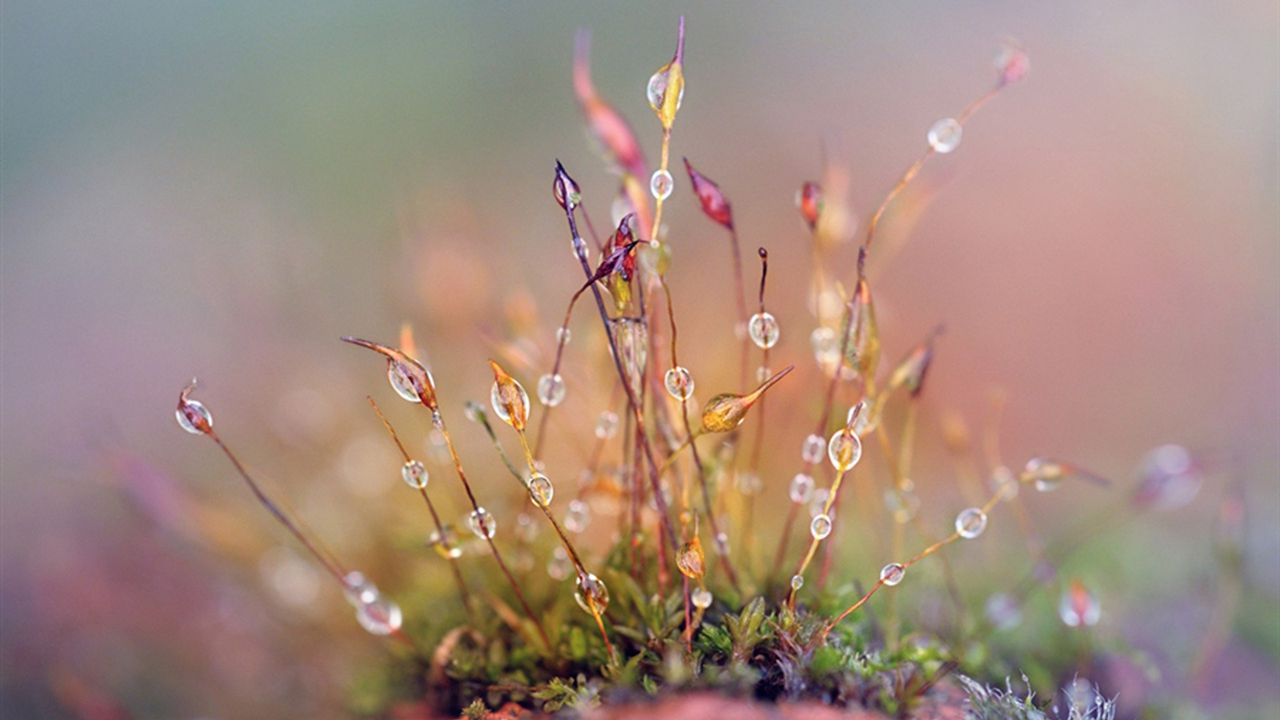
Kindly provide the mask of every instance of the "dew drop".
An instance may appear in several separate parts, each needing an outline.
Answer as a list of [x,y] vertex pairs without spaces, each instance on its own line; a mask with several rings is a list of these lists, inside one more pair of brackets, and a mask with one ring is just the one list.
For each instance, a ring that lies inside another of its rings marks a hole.
[[404,482],[413,488],[418,489],[425,488],[428,484],[429,478],[429,474],[425,466],[420,461],[411,459],[402,466],[401,472]]
[[884,501],[886,507],[890,512],[895,522],[904,524],[914,519],[919,510],[921,502],[918,496],[909,490],[894,488],[885,490]]
[[541,473],[534,473],[527,481],[527,487],[532,502],[536,505],[544,508],[550,505],[554,496],[554,487],[552,481],[545,475]]
[[558,345],[566,345],[571,341],[572,335],[571,330],[567,327],[561,327],[557,328],[555,335],[556,340]]
[[547,568],[548,575],[553,579],[558,581],[562,581],[568,578],[572,567],[566,551],[561,547],[556,547],[553,552],[550,560],[548,561]]
[[[512,379],[508,382],[500,383],[494,382],[491,388],[490,398],[492,407],[496,415],[504,422],[510,424],[517,420],[522,427],[528,415],[529,405],[529,399],[527,393],[519,382]],[[518,414],[519,418],[513,418],[512,409]]]
[[187,432],[198,435],[204,434],[206,430],[212,428],[212,414],[202,403],[194,400],[186,399],[176,411],[176,418],[179,425]]
[[578,499],[573,499],[568,505],[564,519],[564,525],[567,530],[574,533],[581,533],[585,531],[590,521],[590,513],[589,508],[586,503]]
[[826,503],[831,494],[829,488],[818,488],[813,493],[810,502],[810,513],[811,517],[821,514],[826,510]]
[[1082,627],[1096,625],[1100,619],[1101,613],[1100,603],[1090,590],[1079,581],[1073,581],[1064,592],[1060,600],[1058,610],[1061,621],[1069,627]]
[[829,536],[832,530],[833,524],[829,515],[821,513],[812,518],[810,530],[812,537],[816,540],[822,540]]
[[479,538],[484,539],[490,539],[496,534],[496,521],[491,513],[482,507],[478,507],[468,515],[468,524],[473,533]]
[[803,575],[796,574],[790,580],[790,586],[794,591],[798,591],[804,586],[805,582]]
[[760,476],[753,472],[741,472],[736,477],[736,487],[741,494],[748,496],[753,496],[759,493],[763,487],[763,482]]
[[824,369],[834,365],[839,359],[838,339],[834,330],[827,327],[818,327],[811,332],[810,339],[811,346],[816,363]]
[[821,437],[815,434],[810,434],[805,438],[802,448],[802,461],[809,465],[815,465],[819,463],[827,446],[827,442]]
[[439,531],[432,531],[427,538],[427,544],[435,550],[442,558],[449,559],[456,559],[462,556],[462,549],[457,545],[455,534],[451,526],[445,525],[443,528],[443,534]]
[[605,410],[599,416],[595,427],[594,434],[598,439],[605,440],[613,438],[616,434],[618,429],[619,419],[618,415],[611,411]]
[[678,400],[686,400],[692,396],[695,384],[690,372],[685,367],[675,366],[666,372],[664,378],[664,384],[667,391],[672,397]]
[[1143,458],[1141,470],[1142,480],[1134,497],[1134,502],[1140,506],[1168,510],[1187,505],[1196,497],[1203,483],[1203,471],[1186,447],[1173,444],[1166,444],[1152,450]]
[[691,601],[694,606],[703,610],[709,608],[713,601],[713,596],[711,592],[705,588],[698,588],[691,593]]
[[860,459],[862,452],[861,442],[857,435],[842,429],[837,431],[832,435],[827,447],[828,458],[833,466],[837,471],[846,472],[854,467]]
[[962,128],[959,122],[952,118],[945,118],[938,121],[929,129],[927,137],[929,145],[938,153],[945,154],[954,151],[960,143],[962,135]]
[[769,379],[771,377],[772,373],[769,367],[765,366],[758,366],[756,374],[757,382],[762,383]]
[[1006,630],[1017,626],[1022,621],[1022,610],[1017,601],[1012,595],[1005,593],[997,593],[990,596],[985,605],[985,614],[989,622],[998,629]]
[[607,587],[604,582],[591,573],[587,573],[578,576],[575,599],[580,607],[585,611],[592,614],[603,614],[608,607],[610,598]]
[[995,57],[995,66],[998,72],[999,81],[1002,86],[1023,80],[1029,71],[1030,62],[1028,54],[1017,44],[1010,42],[1004,42],[999,48]]
[[815,481],[813,477],[805,473],[798,473],[793,478],[789,490],[789,496],[792,502],[799,504],[809,502],[813,495],[815,487]]
[[971,507],[963,510],[956,517],[954,525],[956,533],[965,539],[973,539],[979,537],[985,530],[988,520],[986,513],[978,507]]
[[1056,490],[1060,486],[1065,473],[1063,469],[1059,464],[1036,457],[1027,462],[1024,471],[1024,475],[1034,480],[1034,486],[1038,492],[1050,492]]
[[1011,470],[1007,466],[1001,465],[993,469],[990,481],[993,491],[997,493],[1002,500],[1011,500],[1017,496],[1019,489],[1019,485]]
[[650,187],[651,193],[655,199],[662,200],[666,200],[672,193],[674,186],[674,182],[670,172],[660,169],[654,172],[651,177]]
[[[656,112],[661,112],[666,100],[666,94],[670,79],[669,68],[668,64],[652,75],[646,87],[646,96],[651,108]],[[681,84],[679,93],[677,97],[675,109],[678,111],[682,103],[684,92],[683,84]]]
[[521,512],[517,516],[515,533],[518,540],[527,543],[531,542],[536,538],[538,526],[534,518],[526,513]]
[[540,402],[545,406],[552,407],[559,405],[564,400],[567,388],[564,380],[561,375],[557,374],[543,374],[538,382],[537,391]]
[[371,601],[358,605],[355,612],[357,621],[365,630],[374,635],[383,636],[396,632],[402,626],[403,618],[401,609],[395,602],[379,595]]
[[378,588],[359,571],[349,571],[343,580],[345,586],[344,594],[349,604],[357,608],[362,604],[375,600],[379,593]]
[[778,322],[772,314],[767,312],[753,314],[748,323],[748,333],[753,343],[762,349],[769,349],[776,345],[780,337],[780,330]]
[[691,541],[681,546],[677,553],[676,560],[677,566],[681,573],[687,577],[696,580],[703,577],[705,570],[705,564],[704,555],[700,541],[695,536]]
[[388,360],[388,381],[395,392],[406,401],[416,403],[421,402],[419,392],[421,388],[412,368],[406,363],[394,360]]
[[722,531],[716,535],[715,540],[717,553],[722,556],[728,555],[729,551],[729,539],[727,533]]
[[884,566],[880,573],[880,579],[883,584],[887,586],[896,586],[902,581],[905,575],[905,567],[897,563],[891,563]]

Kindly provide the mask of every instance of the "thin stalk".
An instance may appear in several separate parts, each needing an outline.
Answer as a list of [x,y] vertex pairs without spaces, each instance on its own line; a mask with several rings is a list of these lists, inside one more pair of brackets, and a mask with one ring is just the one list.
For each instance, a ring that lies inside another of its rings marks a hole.
[[[553,528],[562,546],[565,550],[574,566],[580,579],[584,579],[590,574],[586,569],[571,541],[554,517],[547,506],[541,503],[532,503],[539,508]],[[586,602],[599,627],[603,641],[610,658],[616,658],[615,652],[600,614],[593,602]],[[535,460],[524,430],[517,428],[516,432],[523,450],[530,476],[537,472]]]
[[[881,577],[864,595],[823,627],[814,637],[807,649],[811,651],[823,642],[832,629],[846,618],[864,605],[877,591],[886,586],[885,580]],[[958,532],[954,532],[943,539],[932,543],[906,561],[901,563],[903,571],[918,563],[947,546],[962,538]],[[982,512],[989,513],[999,502],[1002,496],[998,490],[984,504],[981,508]]]
[[[704,467],[696,444],[692,442],[694,436],[689,416],[687,397],[681,397],[681,416],[692,454],[704,506],[720,563],[735,590],[742,593],[737,576],[730,560],[727,544],[723,542],[721,533],[712,504]],[[677,329],[670,290],[664,281],[661,286],[665,294],[671,332],[670,349],[672,367],[679,367],[677,352]],[[670,457],[663,467],[667,467]]]
[[[549,654],[554,654],[555,650],[542,623],[534,613],[518,583],[505,562],[492,538],[485,532],[485,539],[495,560],[515,595],[526,615],[534,625]],[[473,511],[479,512],[480,507],[465,473],[460,457],[442,416],[438,409],[430,409],[433,426],[443,435],[456,473],[463,486]]]
[[[473,616],[470,594],[460,570],[457,560],[451,553],[452,548],[438,513],[424,486],[418,489],[428,509],[441,544],[444,548],[448,563],[456,582],[462,604],[469,616]],[[367,400],[388,434],[398,449],[405,463],[409,463],[412,459],[391,423],[371,396],[367,396]]]
[[[595,283],[591,283],[591,289],[604,330],[610,347],[615,369],[626,393],[629,407],[636,420],[637,438],[641,450],[648,461],[650,481],[660,517],[660,524],[664,539],[674,547],[678,543],[669,516],[669,512],[665,499],[662,494],[659,479],[656,470],[658,466],[644,430],[643,409],[639,404],[631,386],[626,372],[621,363],[620,355],[601,292]],[[566,217],[573,239],[574,249],[587,280],[593,276],[585,254],[586,247],[578,231],[576,221],[572,210],[566,210]],[[666,571],[668,559],[663,557],[659,564],[660,576]]]

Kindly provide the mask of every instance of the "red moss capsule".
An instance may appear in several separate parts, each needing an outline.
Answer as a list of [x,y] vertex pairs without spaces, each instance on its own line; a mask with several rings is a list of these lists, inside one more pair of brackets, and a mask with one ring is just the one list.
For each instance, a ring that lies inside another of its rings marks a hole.
[[802,216],[811,230],[815,228],[822,212],[824,201],[824,196],[821,186],[815,182],[805,182],[797,194],[797,205]]
[[684,163],[691,182],[692,187],[699,200],[703,212],[711,219],[728,229],[733,229],[732,211],[730,203],[717,184],[694,169],[686,157]]

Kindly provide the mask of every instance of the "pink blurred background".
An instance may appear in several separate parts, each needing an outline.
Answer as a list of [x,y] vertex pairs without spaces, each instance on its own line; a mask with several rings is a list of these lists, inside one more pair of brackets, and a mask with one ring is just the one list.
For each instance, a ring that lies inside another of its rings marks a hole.
[[[600,225],[616,185],[587,140],[568,80],[575,28],[592,29],[595,83],[631,120],[653,158],[658,131],[642,95],[649,73],[669,58],[677,15],[689,15],[688,89],[672,142],[731,196],[746,246],[771,250],[770,305],[784,329],[775,357],[804,366],[775,405],[765,493],[780,502],[818,401],[805,302],[810,245],[792,203],[800,182],[820,177],[823,151],[851,168],[851,205],[864,218],[923,146],[924,131],[988,87],[995,44],[1012,35],[1031,52],[1031,78],[1000,96],[967,126],[961,149],[930,164],[886,227],[871,266],[889,362],[941,321],[947,325],[930,378],[917,474],[931,519],[948,518],[955,485],[936,420],[953,410],[981,429],[993,387],[1008,393],[1001,442],[1012,460],[1042,452],[1077,460],[1118,482],[1110,493],[1087,488],[1033,499],[1035,518],[1049,536],[1126,499],[1143,453],[1167,441],[1189,446],[1212,470],[1193,506],[1143,518],[1102,538],[1082,570],[1100,587],[1111,628],[1166,660],[1194,650],[1215,576],[1208,535],[1223,488],[1240,481],[1248,497],[1247,580],[1259,623],[1224,652],[1220,691],[1204,707],[1275,708],[1280,582],[1280,284],[1277,141],[1280,113],[1280,13],[1275,2],[708,4],[694,6],[312,5],[7,2],[1,11],[0,375],[0,547],[3,702],[18,715],[110,716],[115,703],[139,716],[342,715],[352,672],[385,652],[351,623],[333,587],[271,583],[298,560],[211,447],[178,431],[171,417],[178,390],[195,373],[221,430],[343,556],[404,588],[420,562],[403,558],[422,529],[421,510],[395,486],[396,457],[363,403],[367,391],[389,400],[376,362],[336,342],[344,333],[393,340],[401,320],[412,320],[457,426],[463,401],[488,393],[488,358],[514,296],[536,305],[542,349],[579,276],[549,186],[556,157],[574,172]],[[700,215],[681,172],[668,217],[675,260],[670,279],[682,320],[682,349],[706,393],[736,374],[725,237]],[[607,379],[590,315],[575,319],[574,371]],[[572,391],[552,429],[588,437],[601,398]],[[470,427],[461,441],[484,486],[507,492],[484,438]],[[552,446],[549,464],[571,479],[585,439]],[[1177,696],[1177,677],[1164,677],[1150,693]],[[848,574],[868,575],[871,562],[850,561]]]

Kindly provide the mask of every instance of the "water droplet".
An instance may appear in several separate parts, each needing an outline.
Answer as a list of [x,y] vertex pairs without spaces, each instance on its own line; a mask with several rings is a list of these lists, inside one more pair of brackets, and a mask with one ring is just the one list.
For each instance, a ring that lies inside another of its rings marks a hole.
[[1100,604],[1096,597],[1084,584],[1077,580],[1072,582],[1064,592],[1059,603],[1059,615],[1063,623],[1069,627],[1093,626],[1097,624],[1101,616]]
[[561,344],[567,345],[571,341],[572,335],[571,330],[567,327],[560,327],[556,329],[555,337],[558,345]]
[[357,608],[362,604],[375,600],[379,593],[378,588],[359,571],[351,571],[346,574],[343,581],[345,586],[344,594],[349,604]]
[[763,349],[769,349],[776,345],[780,337],[780,331],[779,324],[772,314],[765,312],[754,314],[750,319],[748,325],[748,333],[754,344]]
[[805,182],[796,194],[796,203],[805,221],[811,230],[815,227],[819,219],[823,206],[823,192],[821,186],[814,182]]
[[[667,89],[670,82],[670,65],[666,65],[651,76],[646,89],[646,96],[651,108],[657,113],[661,113],[666,100]],[[684,92],[684,87],[682,82],[679,88],[679,93],[676,99],[675,109],[678,111],[682,103]]]
[[670,172],[660,169],[652,173],[650,185],[651,194],[658,200],[666,200],[672,193],[674,186],[674,182]]
[[1010,40],[1001,44],[997,51],[995,58],[995,66],[998,72],[998,80],[1001,85],[1006,85],[1021,81],[1028,74],[1030,64],[1029,57],[1023,48]]
[[402,466],[401,472],[403,480],[411,487],[417,489],[425,488],[428,484],[429,478],[429,474],[426,468],[420,461],[411,459]]
[[691,601],[694,606],[703,610],[709,608],[713,601],[713,596],[711,592],[705,588],[698,588],[691,593]]
[[809,465],[815,465],[819,463],[827,446],[827,442],[820,436],[815,434],[810,434],[805,438],[802,448],[802,461]]
[[545,475],[541,473],[533,473],[526,482],[532,503],[540,507],[545,507],[549,506],[554,496],[554,487],[552,481]]
[[648,341],[647,327],[641,319],[632,317],[621,317],[610,320],[621,362],[634,392],[639,396],[641,391],[647,361]]
[[456,559],[462,556],[462,550],[457,543],[457,537],[451,525],[444,525],[442,534],[438,531],[432,531],[427,538],[427,544],[435,550],[443,559]]
[[1168,510],[1184,506],[1192,501],[1200,490],[1204,477],[1199,465],[1185,447],[1173,444],[1166,444],[1151,450],[1142,461],[1141,474],[1142,480],[1134,497],[1135,502],[1140,506]]
[[811,345],[815,360],[818,366],[826,371],[833,371],[840,358],[839,341],[834,330],[827,327],[819,327],[812,331],[810,338]]
[[401,608],[394,602],[380,595],[371,601],[357,606],[355,615],[358,622],[365,630],[374,635],[383,636],[397,631],[402,626],[403,618]]
[[928,143],[938,153],[945,154],[954,151],[960,143],[962,135],[962,128],[959,122],[952,118],[945,118],[936,122],[928,131]]
[[789,490],[789,496],[792,502],[799,504],[808,503],[814,493],[815,485],[815,481],[813,477],[805,473],[798,473],[793,478]]
[[971,507],[963,510],[957,515],[954,525],[956,533],[965,539],[973,539],[979,537],[985,530],[988,520],[986,513],[978,507]]
[[831,494],[829,488],[818,488],[813,493],[810,502],[810,513],[811,517],[824,513],[826,510],[826,503]]
[[664,378],[664,384],[667,391],[672,397],[678,400],[686,400],[692,396],[695,384],[690,372],[684,367],[676,366],[667,371]]
[[902,581],[905,575],[905,567],[897,563],[891,563],[884,566],[880,573],[880,579],[883,584],[887,586],[896,586]]
[[729,539],[727,533],[722,531],[715,536],[717,554],[723,556],[728,555],[729,551]]
[[176,418],[179,425],[186,431],[192,434],[203,434],[212,427],[212,414],[201,402],[186,399],[176,411]]
[[828,457],[835,470],[846,472],[851,469],[859,462],[862,452],[861,442],[857,435],[844,429],[837,431],[832,435],[827,447]]
[[829,536],[832,530],[833,524],[829,515],[820,513],[812,518],[810,529],[812,537],[816,540],[822,540]]
[[920,508],[921,502],[918,496],[909,490],[890,488],[884,492],[884,502],[886,507],[890,512],[895,522],[904,524],[913,520]]
[[552,407],[559,405],[565,398],[567,388],[564,380],[561,375],[557,374],[543,374],[538,382],[537,391],[540,402],[545,406]]
[[992,488],[999,496],[1003,500],[1011,500],[1017,496],[1019,489],[1019,485],[1011,470],[1007,466],[1001,465],[993,469],[990,481]]
[[572,565],[566,552],[563,547],[556,547],[553,551],[551,559],[548,561],[547,568],[548,575],[553,579],[558,581],[562,581],[568,578],[572,567]]
[[758,366],[756,373],[757,382],[764,382],[770,377],[772,373],[769,367],[765,366]]
[[522,385],[508,375],[501,381],[495,381],[491,387],[490,401],[495,413],[502,421],[519,429],[523,429],[529,410],[529,398]]
[[468,524],[473,533],[478,537],[482,539],[490,539],[496,534],[496,521],[491,513],[482,507],[478,507],[468,515]]
[[538,526],[533,517],[526,513],[522,512],[517,515],[515,533],[518,540],[527,543],[531,542],[537,537],[538,531]]
[[763,482],[760,476],[753,472],[742,472],[737,475],[736,480],[736,485],[737,489],[742,495],[753,496],[759,493],[763,487]]
[[849,408],[846,417],[846,426],[852,426],[856,427],[857,423],[868,414],[869,409],[869,403],[864,400],[860,400]]
[[1064,469],[1059,464],[1039,458],[1033,458],[1027,462],[1024,471],[1024,475],[1033,480],[1036,490],[1040,492],[1050,492],[1056,490],[1060,486],[1065,473]]
[[420,402],[420,393],[421,388],[419,380],[411,367],[404,362],[388,360],[388,382],[398,395],[407,401],[415,403]]
[[703,577],[705,570],[704,555],[701,543],[696,535],[691,540],[680,547],[676,555],[677,566],[681,573],[687,577],[697,580]]
[[581,533],[585,531],[590,521],[590,513],[588,505],[580,500],[574,498],[568,505],[564,519],[564,525],[567,530],[574,533]]
[[1013,596],[1006,593],[996,593],[989,597],[985,605],[985,613],[987,618],[997,629],[1004,630],[1010,629],[1019,625],[1022,619],[1022,611],[1018,602]]
[[790,586],[794,591],[798,591],[804,586],[805,582],[803,575],[796,574],[790,580]]
[[597,438],[603,440],[611,439],[616,435],[619,422],[619,418],[617,414],[611,411],[605,410],[599,416],[595,428],[594,433]]
[[594,614],[603,614],[607,609],[609,602],[609,595],[608,590],[604,582],[591,573],[579,574],[575,596],[575,600],[584,611]]

